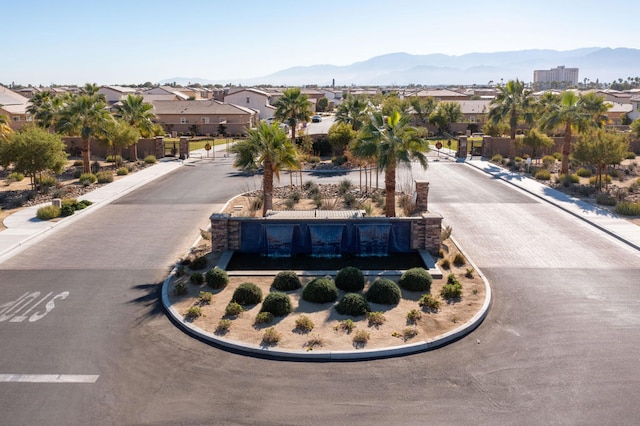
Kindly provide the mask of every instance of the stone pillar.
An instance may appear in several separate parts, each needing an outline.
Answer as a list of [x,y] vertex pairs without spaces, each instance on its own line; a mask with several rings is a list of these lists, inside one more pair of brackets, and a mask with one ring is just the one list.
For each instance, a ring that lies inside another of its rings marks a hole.
[[161,136],[159,136],[154,139],[154,145],[155,157],[158,159],[163,158],[165,155],[164,138]]
[[189,148],[188,137],[180,137],[179,144],[179,151],[180,159],[187,159],[189,156]]
[[419,212],[428,212],[428,200],[429,186],[429,182],[423,181],[415,180],[416,206]]
[[230,215],[226,214],[217,213],[210,216],[211,228],[211,236],[212,252],[217,253],[223,252],[229,249],[228,238],[229,221]]
[[422,215],[425,224],[424,233],[425,240],[424,243],[424,249],[435,255],[439,251],[441,244],[442,215],[434,213],[426,213]]
[[457,158],[461,158],[465,159],[467,157],[468,149],[468,142],[466,137],[462,136],[458,138],[458,143]]

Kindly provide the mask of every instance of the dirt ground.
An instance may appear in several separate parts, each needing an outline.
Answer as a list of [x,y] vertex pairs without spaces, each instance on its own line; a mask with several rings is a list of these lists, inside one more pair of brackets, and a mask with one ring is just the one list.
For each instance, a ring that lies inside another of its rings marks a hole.
[[[277,318],[270,324],[255,324],[256,315],[260,312],[260,305],[248,306],[244,312],[236,317],[225,317],[225,308],[230,301],[234,291],[241,283],[252,282],[260,287],[264,298],[271,290],[273,276],[244,276],[230,277],[230,283],[222,290],[211,289],[206,284],[196,285],[189,282],[189,272],[182,277],[176,278],[169,284],[170,301],[183,316],[191,306],[201,306],[202,316],[192,321],[194,325],[210,333],[215,333],[220,320],[229,319],[232,325],[227,333],[219,334],[223,337],[261,346],[265,329],[272,327],[281,335],[277,348],[301,350],[351,350],[355,348],[378,348],[389,347],[433,339],[464,324],[479,311],[485,300],[485,288],[482,280],[475,272],[472,279],[464,276],[469,266],[456,267],[450,270],[443,270],[444,279],[433,279],[431,294],[438,297],[449,273],[454,273],[463,286],[463,297],[452,304],[442,300],[440,309],[436,312],[425,311],[417,304],[422,293],[402,290],[402,299],[397,306],[370,304],[372,311],[382,312],[386,321],[380,326],[369,325],[366,316],[352,317],[338,314],[334,307],[335,303],[317,304],[301,300],[302,289],[289,292],[293,306],[293,312],[285,317]],[[315,326],[310,332],[306,333],[296,329],[296,320],[302,315],[309,317]],[[364,345],[354,344],[353,337],[358,330],[364,330],[370,333],[370,340]],[[341,320],[352,319],[357,326],[351,333],[338,329]],[[458,250],[448,239],[444,246],[446,259],[452,260]],[[176,283],[187,283],[188,293],[182,296],[175,296],[172,291]],[[210,292],[214,295],[210,304],[202,304],[199,299],[200,292]],[[421,318],[414,323],[407,319],[407,313],[415,309],[421,313]],[[209,268],[215,264],[216,255],[208,254]],[[365,292],[375,277],[367,277]],[[416,332],[415,336],[405,338],[405,332]],[[313,277],[302,277],[303,286]],[[345,292],[340,291],[339,300]],[[396,283],[398,277],[392,277]]]

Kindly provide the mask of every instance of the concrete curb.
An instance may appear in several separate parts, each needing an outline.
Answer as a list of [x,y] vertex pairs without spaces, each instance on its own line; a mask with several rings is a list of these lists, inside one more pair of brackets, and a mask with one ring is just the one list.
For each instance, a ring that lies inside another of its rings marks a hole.
[[[163,283],[161,291],[161,298],[163,306],[172,321],[188,334],[201,340],[242,354],[284,360],[319,361],[356,361],[395,357],[431,350],[447,345],[467,335],[477,328],[487,316],[492,303],[492,292],[488,281],[484,275],[462,250],[452,237],[453,241],[483,281],[485,288],[485,299],[481,308],[470,320],[458,327],[433,339],[402,345],[377,349],[359,349],[340,351],[311,351],[287,349],[282,349],[275,347],[265,347],[226,338],[208,332],[186,321],[183,316],[172,306],[169,299],[168,288],[176,273],[177,266],[172,270]],[[201,237],[193,244],[198,244]]]

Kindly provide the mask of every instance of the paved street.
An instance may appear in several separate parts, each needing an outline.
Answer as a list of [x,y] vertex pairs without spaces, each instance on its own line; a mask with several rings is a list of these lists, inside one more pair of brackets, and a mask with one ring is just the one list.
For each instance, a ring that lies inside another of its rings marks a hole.
[[[438,350],[399,358],[353,363],[309,363],[265,360],[231,353],[195,340],[178,330],[160,308],[158,289],[172,262],[185,252],[207,222],[208,215],[222,206],[231,195],[250,188],[256,181],[233,173],[228,157],[188,164],[73,223],[0,265],[1,305],[21,300],[35,306],[24,318],[0,319],[0,378],[12,374],[13,380],[0,381],[0,424],[393,424],[634,424],[640,416],[636,395],[640,390],[639,346],[640,336],[640,252],[569,214],[469,166],[448,161],[432,162],[427,173],[413,175],[430,180],[430,210],[442,213],[458,241],[491,282],[494,292],[494,306],[483,324],[468,337]],[[32,383],[27,375],[41,375]],[[44,375],[64,375],[56,380]]]

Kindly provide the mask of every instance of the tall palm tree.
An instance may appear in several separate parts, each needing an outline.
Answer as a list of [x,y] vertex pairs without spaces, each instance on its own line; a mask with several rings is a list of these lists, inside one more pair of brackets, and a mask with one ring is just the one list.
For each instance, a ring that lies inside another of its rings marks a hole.
[[291,140],[295,142],[296,128],[299,122],[310,121],[311,111],[311,103],[306,95],[302,94],[299,88],[291,88],[283,91],[283,96],[278,99],[275,103],[276,110],[274,115],[276,119],[288,124],[291,129]]
[[[153,106],[149,103],[145,103],[142,95],[133,95],[129,94],[119,105],[116,105],[116,111],[115,116],[137,129],[142,137],[150,137],[153,133],[153,120],[156,116],[153,112]],[[134,144],[133,161],[137,160],[137,143]]]
[[601,129],[608,120],[608,116],[606,114],[611,106],[611,104],[605,103],[605,99],[604,96],[596,94],[594,91],[586,94],[580,95],[579,101],[578,101],[584,112],[590,115],[593,121],[594,126]]
[[498,92],[496,96],[490,103],[491,107],[487,118],[495,124],[504,121],[508,122],[510,130],[510,137],[511,141],[510,148],[510,157],[515,151],[515,142],[517,127],[520,122],[524,121],[531,122],[532,118],[530,90],[525,89],[525,84],[517,79],[508,81],[506,85],[502,85],[498,86]]
[[91,171],[90,166],[90,137],[102,134],[104,129],[109,121],[113,119],[108,111],[106,102],[98,95],[87,95],[85,94],[72,97],[62,110],[56,125],[59,132],[71,135],[79,135],[82,139],[82,149],[83,171],[88,174]]
[[410,117],[395,111],[386,118],[380,113],[374,113],[371,118],[370,123],[363,128],[358,140],[353,144],[354,155],[365,158],[375,157],[379,168],[385,172],[385,216],[390,217],[395,217],[396,170],[399,163],[409,164],[413,160],[417,160],[423,168],[427,168],[427,159],[425,153],[429,151],[429,146],[427,141],[417,136],[417,129],[409,125]]
[[362,128],[367,119],[367,103],[364,98],[348,95],[337,108],[335,119],[337,123],[344,123],[350,125],[353,130],[358,131]]
[[68,100],[68,95],[63,95],[55,94],[50,91],[43,91],[35,94],[30,98],[27,112],[33,116],[38,126],[51,131],[55,131],[55,123],[62,108],[66,100]]
[[261,121],[257,128],[247,130],[248,137],[231,146],[231,152],[237,154],[233,166],[249,170],[257,170],[261,165],[263,169],[262,187],[264,198],[262,215],[266,216],[267,211],[272,209],[273,189],[273,180],[274,174],[279,180],[279,173],[280,169],[294,168],[298,165],[296,149],[293,143],[277,123],[269,124]]
[[591,118],[590,114],[586,112],[580,102],[580,97],[571,91],[566,91],[561,94],[559,103],[550,105],[548,110],[540,119],[540,126],[545,130],[551,131],[562,128],[564,132],[563,148],[562,153],[563,155],[561,167],[561,173],[566,174],[568,173],[569,156],[571,152],[573,130],[579,131],[587,127]]

